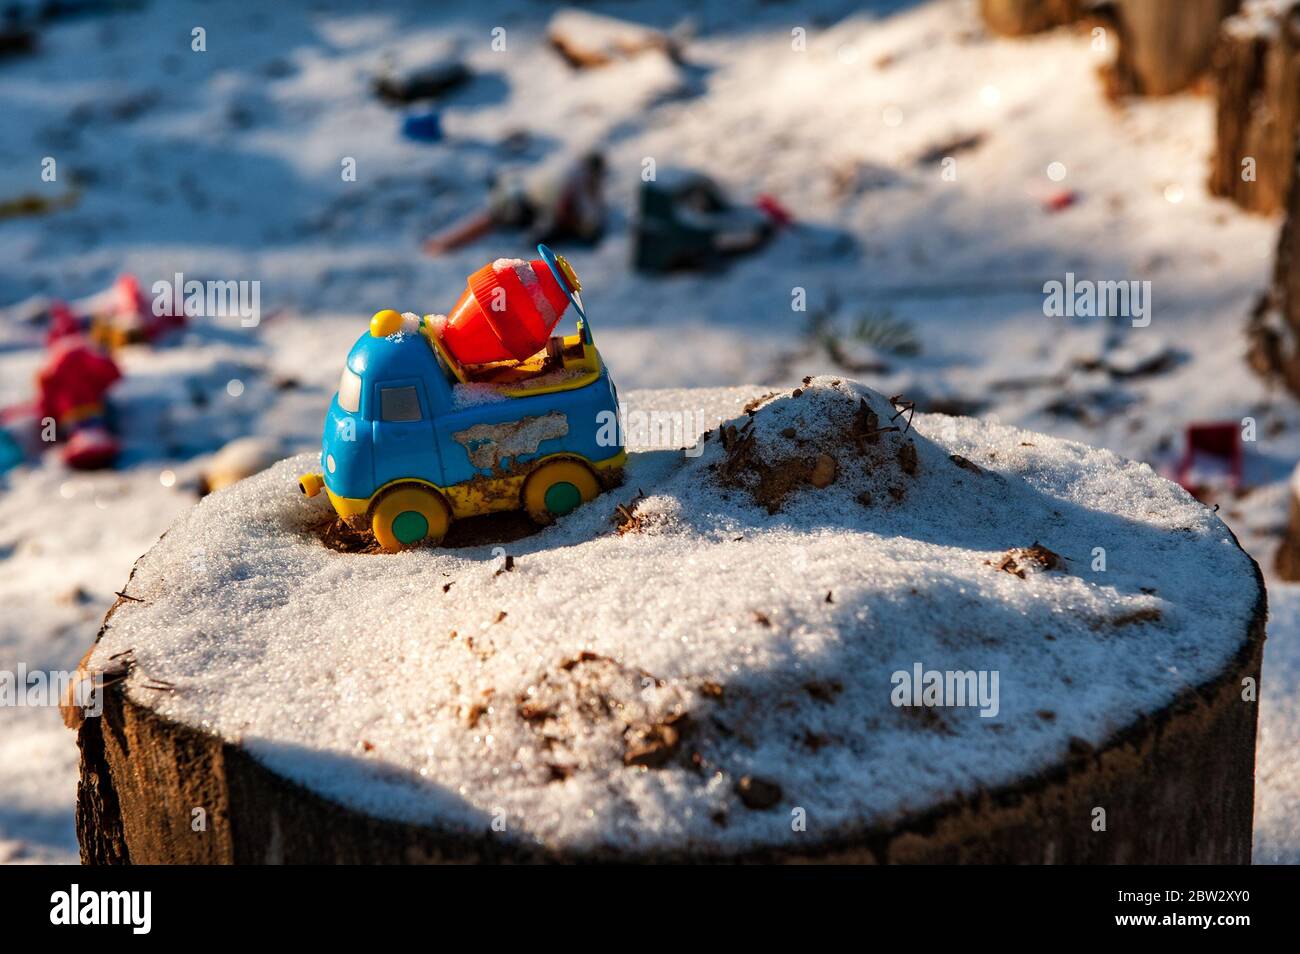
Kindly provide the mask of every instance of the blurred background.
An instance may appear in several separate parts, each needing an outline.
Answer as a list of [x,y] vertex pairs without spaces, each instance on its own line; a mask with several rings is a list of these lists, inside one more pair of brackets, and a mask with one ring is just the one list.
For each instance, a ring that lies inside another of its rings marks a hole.
[[[625,398],[636,389],[796,382],[808,373],[841,373],[930,411],[983,416],[1108,448],[1153,465],[1216,507],[1268,574],[1272,617],[1263,678],[1255,851],[1258,862],[1300,862],[1300,598],[1290,540],[1291,476],[1300,456],[1299,369],[1293,338],[1300,307],[1300,188],[1293,187],[1300,92],[1300,14],[1291,0],[1041,0],[699,0],[683,3],[618,0],[562,8],[530,0],[417,3],[30,0],[6,5],[0,39],[0,669],[73,669],[138,556],[201,494],[317,442],[347,349],[376,310],[447,312],[474,270],[499,257],[528,257],[542,239],[573,262],[599,343]],[[0,709],[0,862],[75,861],[76,744],[53,709]],[[1118,282],[1135,295],[1121,313],[1054,313],[1051,284]],[[202,302],[185,313],[192,281]]]

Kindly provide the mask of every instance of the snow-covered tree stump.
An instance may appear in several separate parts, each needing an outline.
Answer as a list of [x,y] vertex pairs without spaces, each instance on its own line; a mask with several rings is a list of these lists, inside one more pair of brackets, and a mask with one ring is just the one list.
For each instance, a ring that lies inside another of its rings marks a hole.
[[1240,14],[1225,20],[1214,58],[1213,72],[1217,103],[1216,136],[1209,186],[1213,194],[1229,198],[1247,210],[1271,215],[1285,206],[1295,167],[1297,138],[1300,134],[1300,3],[1248,2]]
[[1090,14],[1108,25],[1115,35],[1116,59],[1105,71],[1107,91],[1111,96],[1138,95],[1158,96],[1178,92],[1191,86],[1208,70],[1222,21],[1240,8],[1241,0],[1110,0],[1091,10]]
[[980,12],[985,23],[993,32],[1006,36],[1021,36],[1049,30],[1078,20],[1083,12],[1084,0],[980,0]]
[[[83,666],[122,672],[96,718],[71,710],[83,759],[77,824],[85,862],[781,861],[928,862],[1249,862],[1251,849],[1256,702],[1266,603],[1258,569],[1213,512],[1147,468],[1102,451],[984,422],[910,412],[847,380],[818,378],[774,396],[743,388],[629,394],[627,482],[541,532],[505,545],[512,561],[486,544],[384,555],[327,548],[328,508],[297,493],[295,476],[315,459],[305,454],[206,498],[140,560]],[[675,420],[683,444],[710,426],[698,455],[645,446]]]

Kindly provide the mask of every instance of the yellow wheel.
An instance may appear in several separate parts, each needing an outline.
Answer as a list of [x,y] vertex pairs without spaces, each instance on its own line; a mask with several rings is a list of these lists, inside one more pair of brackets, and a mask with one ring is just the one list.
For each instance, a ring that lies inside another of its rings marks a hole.
[[543,464],[527,478],[523,491],[523,507],[532,519],[541,524],[548,524],[596,497],[600,491],[598,482],[590,467],[575,460],[557,460]]
[[387,492],[374,507],[371,518],[371,528],[380,546],[388,552],[395,552],[426,542],[438,544],[446,533],[451,519],[449,509],[439,494],[420,486],[406,485]]

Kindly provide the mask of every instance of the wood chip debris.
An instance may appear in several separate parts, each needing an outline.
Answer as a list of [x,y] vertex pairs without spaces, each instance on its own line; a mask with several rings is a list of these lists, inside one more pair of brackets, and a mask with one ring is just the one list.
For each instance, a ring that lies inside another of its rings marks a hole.
[[1027,571],[1066,571],[1064,558],[1035,541],[1029,548],[1014,548],[1008,551],[997,561],[985,561],[988,565],[992,565],[995,569],[1025,579]]

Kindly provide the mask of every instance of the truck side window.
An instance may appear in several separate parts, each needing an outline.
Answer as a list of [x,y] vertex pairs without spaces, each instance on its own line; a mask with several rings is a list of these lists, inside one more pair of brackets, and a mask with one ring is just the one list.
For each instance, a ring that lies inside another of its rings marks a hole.
[[421,421],[421,411],[416,388],[412,386],[407,387],[381,388],[380,394],[381,402],[381,420],[386,421]]

